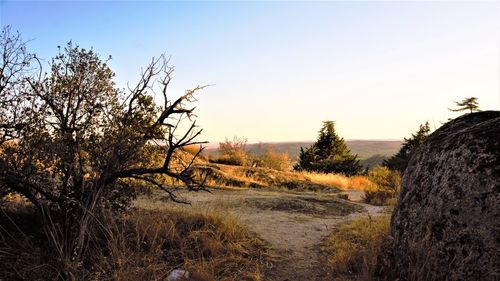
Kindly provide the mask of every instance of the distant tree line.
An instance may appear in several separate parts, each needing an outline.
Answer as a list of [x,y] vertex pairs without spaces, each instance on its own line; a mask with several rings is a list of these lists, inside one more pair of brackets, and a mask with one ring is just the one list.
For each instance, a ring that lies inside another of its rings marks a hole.
[[[295,170],[301,170],[326,173],[341,173],[347,175],[354,175],[359,174],[362,170],[358,156],[350,152],[343,138],[339,137],[335,131],[334,121],[324,121],[316,142],[310,146],[301,148],[298,162],[294,167]],[[430,132],[430,127],[428,121],[419,126],[418,130],[408,138],[404,138],[404,142],[398,152],[389,158],[385,158],[379,155],[369,160],[373,161],[382,160],[382,166],[403,174],[411,157],[418,147],[425,142]],[[478,102],[476,97],[468,97],[459,102],[455,102],[457,108],[448,110],[455,112],[467,111],[470,113],[480,111]]]

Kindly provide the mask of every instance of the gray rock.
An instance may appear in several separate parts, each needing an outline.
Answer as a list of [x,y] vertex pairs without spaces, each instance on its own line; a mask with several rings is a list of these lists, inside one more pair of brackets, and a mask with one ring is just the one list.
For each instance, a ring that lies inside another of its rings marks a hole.
[[465,115],[449,122],[434,132],[413,156],[403,177],[400,198],[392,216],[390,241],[386,245],[379,259],[379,273],[389,280],[500,280],[500,111],[486,111]]
[[175,269],[171,271],[166,280],[167,281],[181,281],[190,280],[190,274],[189,272],[182,269]]

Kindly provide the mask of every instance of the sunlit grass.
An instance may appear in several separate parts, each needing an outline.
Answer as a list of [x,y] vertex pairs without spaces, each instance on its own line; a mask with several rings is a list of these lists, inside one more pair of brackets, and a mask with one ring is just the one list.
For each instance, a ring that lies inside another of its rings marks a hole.
[[244,227],[234,218],[219,210],[213,209],[208,210],[189,208],[166,208],[162,210],[139,210],[126,215],[123,222],[127,227],[125,232],[118,224],[116,229],[117,237],[109,240],[109,245],[113,259],[121,261],[114,271],[114,280],[163,280],[164,276],[174,268],[182,268],[191,273],[191,279],[200,280],[262,280],[262,269],[270,256],[266,244],[254,234]]
[[347,189],[356,190],[365,190],[369,188],[373,185],[370,180],[363,176],[358,176],[348,177],[341,174],[327,173],[304,172],[295,172],[301,175],[315,183],[324,185],[338,188],[344,190],[349,190]]
[[[69,263],[68,276],[60,276],[58,268],[59,262],[56,254],[49,245],[38,239],[44,235],[36,224],[36,215],[30,210],[18,204],[0,214],[1,229],[0,236],[0,279],[6,280],[165,280],[173,269],[183,269],[190,272],[190,280],[205,281],[226,280],[250,280],[259,281],[264,279],[263,272],[273,258],[266,243],[255,234],[239,223],[237,219],[227,214],[222,207],[206,209],[183,207],[175,205],[153,210],[136,208],[121,215],[108,211],[96,215],[96,222],[89,231],[89,247],[83,264]],[[28,229],[25,224],[33,225]]]
[[337,187],[341,189],[348,189],[349,187],[349,178],[342,175],[336,174],[317,173],[313,172],[307,172],[303,171],[305,172],[296,172],[296,173],[301,175],[315,183],[331,186]]
[[214,187],[235,187],[258,188],[286,188],[292,190],[328,191],[345,190],[368,190],[373,188],[373,184],[369,179],[364,176],[358,176],[348,177],[341,174],[308,172],[304,171],[280,171],[271,169],[254,167],[237,166],[217,164],[210,164],[206,165],[199,165],[194,169],[200,178],[207,174],[205,184]]
[[377,260],[382,244],[389,235],[390,215],[383,215],[383,216],[358,219],[340,224],[330,235],[325,241],[322,248],[327,257],[325,263],[329,273],[334,280],[356,280],[365,281],[374,280],[373,276]]

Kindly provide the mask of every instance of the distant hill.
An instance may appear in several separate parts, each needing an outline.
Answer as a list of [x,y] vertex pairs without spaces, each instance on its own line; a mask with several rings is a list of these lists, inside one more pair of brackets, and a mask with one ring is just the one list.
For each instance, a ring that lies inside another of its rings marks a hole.
[[[389,156],[395,154],[400,148],[403,142],[403,141],[368,140],[347,140],[346,142],[352,153],[358,154],[361,159],[366,159],[376,155],[385,156]],[[300,148],[309,146],[314,142],[275,142],[271,143],[265,143],[247,144],[247,150],[254,153],[259,154],[265,151],[266,147],[270,146],[274,151],[281,152],[287,152],[292,160],[297,160],[300,152]],[[206,153],[211,154],[216,153],[218,145],[211,144],[206,147]]]

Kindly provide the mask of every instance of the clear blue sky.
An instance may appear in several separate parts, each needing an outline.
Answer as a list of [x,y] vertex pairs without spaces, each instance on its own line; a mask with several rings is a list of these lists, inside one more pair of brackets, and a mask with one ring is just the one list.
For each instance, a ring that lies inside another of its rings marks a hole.
[[199,94],[198,111],[200,125],[205,129],[203,138],[215,142],[234,135],[246,137],[252,142],[314,140],[323,120],[335,120],[338,132],[347,139],[401,139],[408,136],[428,119],[433,127],[456,115],[447,111],[454,101],[471,96],[477,96],[483,109],[500,109],[500,4],[493,2],[208,2],[21,2],[0,0],[0,25],[11,25],[22,33],[24,39],[30,39],[29,48],[47,61],[57,53],[57,47],[71,40],[85,48],[93,47],[102,57],[113,56],[111,66],[117,74],[117,83],[124,88],[127,81],[134,82],[143,67],[155,56],[164,52],[172,57],[171,62],[176,68],[171,94],[176,96],[199,84],[216,84]]

